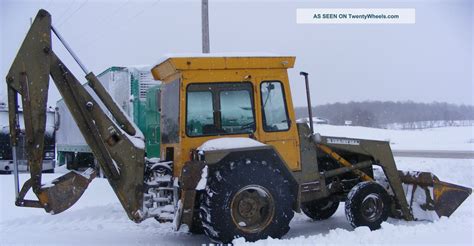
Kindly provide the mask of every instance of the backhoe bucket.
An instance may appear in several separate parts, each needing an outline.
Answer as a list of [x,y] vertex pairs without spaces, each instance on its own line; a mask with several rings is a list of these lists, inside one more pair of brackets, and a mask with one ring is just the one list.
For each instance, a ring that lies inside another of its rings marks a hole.
[[38,194],[39,199],[46,211],[52,214],[57,214],[63,212],[77,202],[87,188],[89,183],[96,177],[96,172],[92,168],[88,168],[83,174],[73,171],[72,171],[54,180],[48,184],[42,185]]
[[406,196],[407,200],[416,220],[428,220],[432,221],[437,219],[442,216],[449,217],[461,204],[472,193],[472,189],[465,187],[441,181],[433,174],[429,172],[423,172],[411,171],[409,172],[399,171],[400,176]]

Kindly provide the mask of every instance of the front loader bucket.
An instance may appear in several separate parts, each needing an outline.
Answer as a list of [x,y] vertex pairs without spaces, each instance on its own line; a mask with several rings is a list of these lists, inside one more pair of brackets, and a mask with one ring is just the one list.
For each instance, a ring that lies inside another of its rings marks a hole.
[[434,220],[442,216],[449,217],[464,201],[472,193],[472,189],[465,187],[441,181],[434,174],[427,172],[419,172],[413,171],[409,172],[399,171],[399,173],[408,202],[416,220]]

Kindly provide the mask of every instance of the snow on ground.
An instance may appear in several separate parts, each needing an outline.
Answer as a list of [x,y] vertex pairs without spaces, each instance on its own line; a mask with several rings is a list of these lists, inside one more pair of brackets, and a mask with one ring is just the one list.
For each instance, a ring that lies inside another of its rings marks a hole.
[[[93,245],[199,245],[209,243],[208,239],[202,235],[191,235],[184,231],[173,232],[171,223],[160,224],[153,219],[148,219],[140,224],[136,224],[128,219],[112,190],[105,179],[98,178],[93,181],[80,200],[72,208],[58,215],[50,215],[39,209],[14,207],[14,192],[12,175],[0,175],[0,245],[20,244]],[[342,204],[334,216],[326,221],[314,222],[302,214],[296,214],[290,225],[292,229],[280,240],[270,239],[258,241],[254,245],[315,245],[334,244],[347,245],[410,244],[414,245],[425,244],[474,245],[474,224],[473,226],[474,203],[471,195],[449,219],[445,218],[435,222],[409,222],[393,219],[389,219],[380,230],[371,232],[366,228],[359,228],[354,230],[346,220]],[[408,170],[433,171],[442,180],[467,186],[474,187],[474,159],[437,159],[415,158],[396,158],[399,169]],[[239,245],[252,244],[240,239],[235,239],[234,244]],[[57,174],[45,174],[45,182],[52,180]],[[23,181],[28,175],[21,174]]]
[[[14,205],[13,175],[0,175],[0,245],[26,244],[33,245],[69,245],[73,244],[80,245],[175,245],[208,243],[207,237],[200,235],[190,235],[186,232],[182,231],[177,232],[173,231],[171,223],[160,224],[155,219],[149,219],[139,224],[132,222],[127,216],[106,179],[98,178],[94,179],[79,201],[68,210],[56,215],[47,214],[44,210],[35,208],[21,208]],[[45,183],[53,179],[59,174],[44,174]],[[27,178],[28,174],[21,174],[22,181]]]
[[[13,175],[0,175],[0,245],[20,244],[67,245],[73,244],[80,245],[198,245],[210,243],[205,235],[192,235],[184,231],[173,232],[171,223],[160,224],[152,218],[138,224],[130,221],[108,183],[105,179],[97,178],[92,182],[80,200],[70,209],[60,214],[54,215],[48,214],[41,209],[19,208],[14,205]],[[449,219],[443,218],[435,222],[412,222],[390,219],[377,231],[371,232],[366,228],[353,229],[346,220],[342,203],[334,216],[325,221],[314,222],[302,214],[296,214],[290,225],[292,229],[281,240],[269,239],[258,241],[255,245],[313,245],[336,244],[340,245],[385,244],[410,244],[414,245],[425,244],[474,245],[474,203],[471,195]],[[474,150],[474,127],[452,127],[411,131],[405,130],[389,130],[360,127],[352,127],[324,125],[316,125],[316,131],[323,135],[384,140],[389,140],[393,149],[404,150]],[[431,171],[442,180],[474,188],[474,159],[444,159],[396,157],[398,168],[402,170]],[[44,174],[43,184],[62,174]],[[252,244],[236,238],[234,244],[239,245]],[[23,183],[29,175],[21,174]]]
[[[421,245],[425,244],[462,245],[474,245],[474,203],[472,194],[454,213],[450,218],[443,217],[439,220],[434,222],[409,222],[390,218],[387,222],[383,223],[381,230],[371,231],[365,227],[353,229],[345,218],[343,202],[341,204],[335,215],[326,221],[314,222],[302,214],[296,214],[290,225],[291,229],[283,239],[267,239],[252,243],[246,242],[242,239],[233,240],[235,245],[343,245],[379,245],[383,244],[396,245]],[[443,181],[451,182],[469,187],[474,187],[474,159],[436,159],[395,157],[399,170],[410,170],[429,171],[434,173]]]
[[337,126],[331,125],[315,124],[315,132],[325,136],[330,136],[356,138],[390,141],[391,148],[395,150],[446,150],[469,151],[474,151],[474,126],[458,127],[447,127],[418,130],[391,130],[374,128],[351,126]]

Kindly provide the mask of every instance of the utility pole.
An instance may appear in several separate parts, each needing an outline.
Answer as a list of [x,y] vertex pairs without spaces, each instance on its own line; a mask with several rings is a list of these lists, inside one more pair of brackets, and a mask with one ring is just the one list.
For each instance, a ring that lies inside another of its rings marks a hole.
[[202,5],[202,31],[202,53],[210,53],[210,49],[209,32],[209,24],[208,5],[208,0],[203,0],[201,1]]

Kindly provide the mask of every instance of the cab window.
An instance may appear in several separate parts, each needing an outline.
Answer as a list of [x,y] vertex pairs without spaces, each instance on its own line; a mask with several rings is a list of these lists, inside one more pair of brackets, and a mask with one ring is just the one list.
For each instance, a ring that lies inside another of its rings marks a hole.
[[220,94],[221,118],[221,125],[223,130],[227,133],[243,133],[247,132],[253,128],[254,124],[253,112],[252,108],[250,92],[246,90],[236,90],[234,91],[221,91]]
[[166,144],[179,143],[179,107],[180,103],[179,99],[180,95],[180,81],[179,79],[169,83],[163,83],[161,89],[161,99],[163,103],[166,107],[161,107],[161,143]]
[[186,129],[186,134],[191,137],[200,136],[219,135],[252,133],[255,129],[255,125],[253,105],[253,93],[251,84],[247,82],[241,82],[237,83],[218,83],[190,84],[187,89]]
[[263,128],[265,132],[285,131],[289,129],[290,125],[285,100],[285,96],[283,86],[281,82],[277,81],[263,81],[260,87],[261,91],[263,124]]
[[213,125],[214,123],[213,112],[212,95],[211,91],[193,91],[187,93],[187,133],[191,136],[195,136],[202,135],[204,126]]

